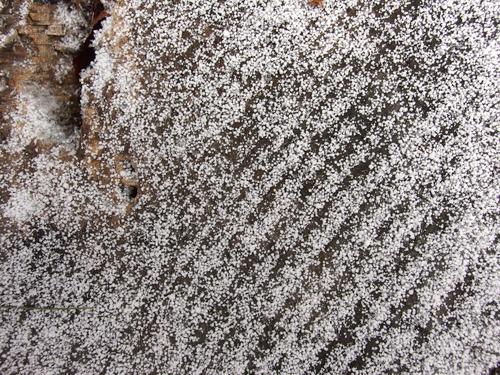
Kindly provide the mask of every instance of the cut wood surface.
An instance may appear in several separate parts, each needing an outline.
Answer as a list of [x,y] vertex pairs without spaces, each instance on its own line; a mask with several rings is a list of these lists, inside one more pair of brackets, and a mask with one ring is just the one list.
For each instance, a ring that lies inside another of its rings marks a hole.
[[499,155],[498,59],[500,51],[497,28],[500,7],[497,1],[311,1],[307,0],[189,1],[3,1],[0,85],[0,374],[496,374],[500,357],[500,285],[498,192]]

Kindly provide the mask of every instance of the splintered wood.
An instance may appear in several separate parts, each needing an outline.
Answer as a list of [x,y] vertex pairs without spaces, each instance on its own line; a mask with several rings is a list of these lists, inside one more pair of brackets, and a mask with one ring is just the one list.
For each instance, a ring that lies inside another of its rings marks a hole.
[[324,0],[309,0],[309,4],[314,7],[324,7]]

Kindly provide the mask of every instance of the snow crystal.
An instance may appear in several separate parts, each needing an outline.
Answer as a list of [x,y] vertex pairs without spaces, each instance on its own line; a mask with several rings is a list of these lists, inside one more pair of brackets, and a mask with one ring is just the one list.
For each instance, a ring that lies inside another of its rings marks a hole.
[[54,23],[60,24],[64,26],[65,35],[61,39],[59,43],[58,48],[67,52],[77,52],[87,37],[89,30],[88,22],[85,18],[84,14],[76,6],[71,6],[64,2],[59,2],[54,13]]
[[9,145],[11,149],[20,148],[24,147],[34,140],[39,141],[55,143],[59,143],[67,141],[68,137],[61,123],[61,114],[64,110],[63,105],[48,89],[38,85],[32,85],[24,88],[22,92],[18,94],[19,107],[17,113],[12,114],[12,118],[15,124],[14,133],[9,140]]
[[37,200],[35,196],[28,191],[24,190],[14,191],[9,200],[8,205],[4,209],[4,215],[9,218],[21,224],[26,221],[30,220],[40,214],[44,207],[43,203]]

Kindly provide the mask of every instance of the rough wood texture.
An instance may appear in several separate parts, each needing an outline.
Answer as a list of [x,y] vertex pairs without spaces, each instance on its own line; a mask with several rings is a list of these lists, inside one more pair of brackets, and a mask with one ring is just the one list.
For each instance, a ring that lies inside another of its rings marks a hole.
[[[109,15],[95,39],[96,55],[91,67],[82,71],[82,125],[72,134],[57,131],[61,125],[47,108],[58,108],[67,81],[54,82],[52,66],[76,52],[54,48],[58,41],[71,48],[67,24],[53,21],[56,13],[78,21],[81,8],[88,28],[99,13],[76,4],[68,10],[57,1],[31,5],[17,42],[2,57],[11,67],[6,105],[21,128],[3,136],[1,153],[0,373],[220,374],[495,374],[500,356],[498,230],[498,81],[498,37],[496,27],[500,10],[495,1],[259,1],[103,1]],[[39,90],[26,90],[19,82],[37,82]],[[15,28],[21,20],[7,18]],[[52,92],[43,101],[39,93]]]

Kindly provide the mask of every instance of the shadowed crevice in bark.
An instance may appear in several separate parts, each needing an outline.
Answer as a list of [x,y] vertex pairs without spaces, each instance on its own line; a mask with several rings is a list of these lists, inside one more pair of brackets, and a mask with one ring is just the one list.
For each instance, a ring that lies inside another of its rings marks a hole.
[[93,44],[96,32],[102,29],[102,24],[104,20],[108,15],[100,1],[94,1],[92,13],[91,29],[88,36],[73,59],[73,63],[77,79],[79,79],[82,72],[84,70],[91,66],[92,62],[95,60],[96,54]]

